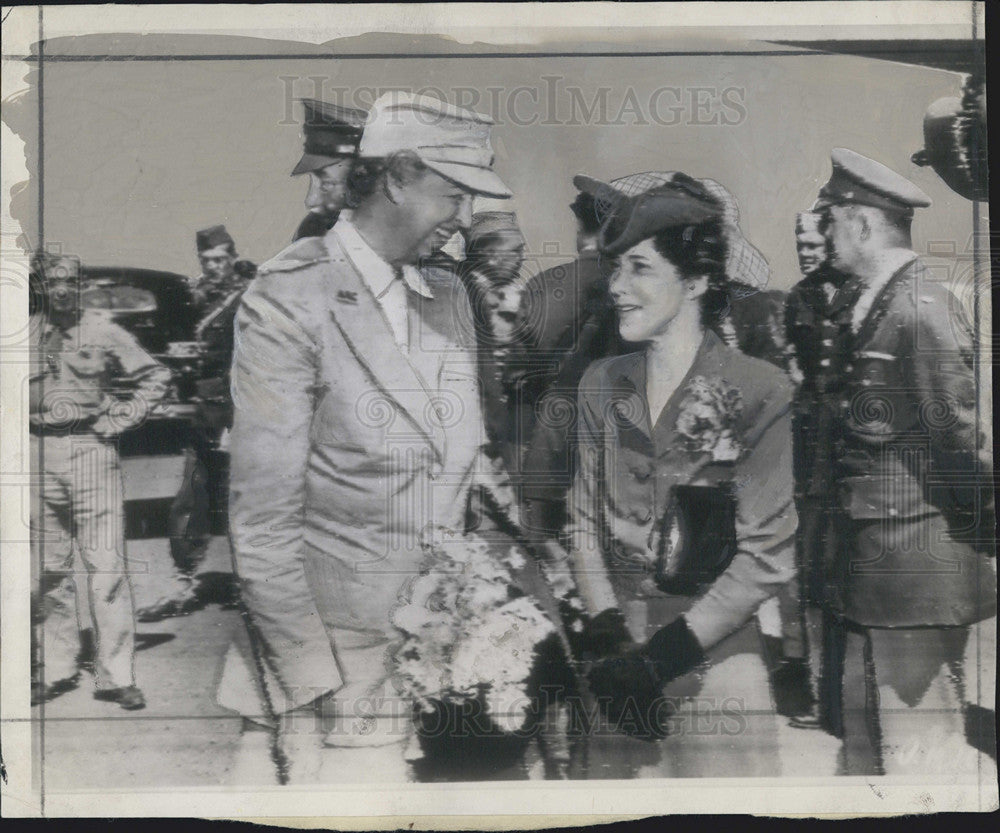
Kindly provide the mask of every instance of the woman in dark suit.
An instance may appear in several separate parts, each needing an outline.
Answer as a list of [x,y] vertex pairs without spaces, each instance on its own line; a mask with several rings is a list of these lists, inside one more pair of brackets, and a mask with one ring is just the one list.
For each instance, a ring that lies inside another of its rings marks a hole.
[[[796,523],[792,486],[790,424],[791,383],[780,369],[725,345],[711,327],[728,306],[726,265],[729,242],[738,231],[724,219],[724,205],[702,182],[676,173],[669,182],[615,203],[601,233],[601,252],[615,268],[608,287],[619,318],[620,335],[639,350],[592,363],[580,383],[578,401],[579,468],[574,487],[571,520],[571,562],[577,585],[591,617],[583,637],[592,654],[606,658],[591,671],[591,686],[614,730],[648,739],[663,738],[660,755],[639,754],[650,767],[627,773],[642,776],[775,774],[776,726],[753,613],[794,576],[793,539]],[[622,762],[632,741],[622,741],[614,754]]]

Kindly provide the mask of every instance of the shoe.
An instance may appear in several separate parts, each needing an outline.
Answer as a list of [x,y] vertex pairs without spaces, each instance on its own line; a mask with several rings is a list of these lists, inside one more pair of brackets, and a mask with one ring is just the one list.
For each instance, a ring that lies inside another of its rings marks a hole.
[[793,718],[811,714],[814,710],[815,702],[811,687],[811,678],[808,663],[803,659],[785,659],[771,674],[771,683],[777,714]]
[[70,677],[45,685],[37,681],[32,684],[31,701],[31,706],[35,706],[53,699],[77,688],[79,684],[80,673],[78,672]]
[[137,710],[145,708],[146,702],[140,689],[136,686],[131,686],[108,689],[99,689],[94,692],[94,699],[101,701],[116,702],[125,710]]
[[144,623],[158,622],[168,618],[188,615],[202,606],[196,596],[192,594],[163,600],[149,606],[139,609],[136,614],[137,621]]

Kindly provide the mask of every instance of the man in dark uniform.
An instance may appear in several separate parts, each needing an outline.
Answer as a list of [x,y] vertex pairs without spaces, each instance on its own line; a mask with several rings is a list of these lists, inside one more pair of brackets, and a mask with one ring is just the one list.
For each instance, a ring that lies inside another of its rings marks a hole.
[[850,775],[941,771],[929,761],[932,755],[947,761],[950,775],[977,771],[979,753],[965,742],[962,708],[963,656],[971,625],[996,614],[996,576],[987,554],[993,543],[992,462],[984,452],[977,418],[971,335],[953,313],[956,301],[940,283],[933,281],[912,248],[910,229],[914,209],[931,203],[920,189],[882,164],[839,147],[832,152],[833,174],[819,195],[832,266],[847,276],[844,288],[858,290],[851,306],[850,349],[843,390],[822,395],[823,405],[838,413],[832,463],[838,501],[835,543],[826,550],[824,604],[830,615],[824,642],[826,669],[839,673],[844,766]]
[[335,105],[320,100],[303,99],[305,114],[304,127],[305,145],[302,157],[292,172],[292,176],[309,174],[310,184],[305,203],[309,211],[296,230],[292,241],[306,237],[323,236],[335,223],[346,203],[347,193],[347,178],[358,147],[367,116],[364,111]]
[[521,492],[526,527],[542,538],[558,535],[566,520],[566,494],[573,479],[572,452],[567,436],[575,429],[573,419],[578,382],[591,361],[621,351],[615,315],[606,294],[606,280],[601,270],[597,242],[603,216],[599,216],[593,194],[581,188],[593,181],[579,176],[573,182],[581,190],[570,206],[577,223],[576,245],[578,254],[576,260],[554,266],[532,277],[522,295],[521,319],[523,348],[532,358],[532,367],[526,371],[518,405],[532,419],[521,422],[530,431],[522,465]]
[[199,378],[195,387],[197,407],[191,428],[190,444],[185,451],[185,465],[181,487],[171,506],[168,523],[169,540],[174,569],[153,601],[137,610],[137,618],[143,622],[157,621],[165,617],[187,614],[203,606],[207,599],[197,593],[194,575],[205,557],[213,527],[210,509],[213,504],[224,510],[228,476],[228,455],[226,443],[232,422],[232,405],[229,389],[229,372],[233,349],[233,322],[240,299],[257,269],[251,261],[238,260],[234,240],[221,224],[196,232],[196,243],[204,274],[193,282],[193,293],[199,316],[195,331],[199,361]]
[[[829,265],[826,240],[821,226],[823,215],[814,211],[799,213],[796,223],[796,244],[802,280],[791,288],[785,303],[784,322],[790,353],[790,372],[798,383],[793,404],[793,430],[795,490],[799,525],[796,538],[798,577],[797,592],[782,598],[786,656],[808,657],[813,682],[792,688],[807,696],[795,698],[788,711],[792,725],[801,728],[830,728],[830,714],[816,714],[809,687],[819,687],[820,657],[823,581],[821,566],[825,549],[832,541],[831,524],[836,500],[832,468],[833,437],[836,415],[822,405],[827,401],[838,401],[843,393],[849,345],[851,306],[850,289],[838,293],[844,278]],[[797,672],[794,661],[786,666],[792,677]],[[786,611],[785,606],[797,606],[799,611]],[[831,697],[820,697],[821,702],[828,703]]]

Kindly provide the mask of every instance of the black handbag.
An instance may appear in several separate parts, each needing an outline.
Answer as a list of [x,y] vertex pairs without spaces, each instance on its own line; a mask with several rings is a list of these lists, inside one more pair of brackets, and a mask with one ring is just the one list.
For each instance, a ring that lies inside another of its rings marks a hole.
[[732,484],[728,482],[711,486],[678,485],[673,488],[668,508],[661,520],[655,577],[658,587],[665,592],[678,595],[693,595],[727,569],[737,551],[736,518],[737,506]]

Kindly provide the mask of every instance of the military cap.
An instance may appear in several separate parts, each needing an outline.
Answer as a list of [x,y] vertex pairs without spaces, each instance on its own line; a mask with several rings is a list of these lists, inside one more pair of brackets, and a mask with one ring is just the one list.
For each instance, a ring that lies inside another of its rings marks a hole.
[[512,193],[492,169],[494,155],[490,139],[492,118],[449,104],[435,97],[395,91],[381,96],[374,102],[369,122],[363,132],[358,155],[364,158],[380,158],[402,151],[413,151],[428,168],[473,193],[500,198],[509,198]]
[[511,232],[521,235],[521,230],[518,224],[515,212],[495,211],[480,211],[473,215],[468,237],[470,243],[489,235],[505,232]]
[[199,253],[222,246],[226,246],[235,248],[235,243],[233,239],[226,229],[224,225],[215,225],[196,232],[196,245]]
[[292,172],[292,176],[319,170],[341,159],[355,157],[368,115],[365,111],[341,106],[315,99],[300,99],[304,107],[305,117],[303,128],[304,138],[304,154]]
[[930,198],[917,186],[881,163],[845,148],[834,148],[831,153],[832,174],[829,180],[820,190],[817,209],[839,204],[853,204],[869,206],[896,213],[912,214],[914,207],[925,207],[931,204]]

